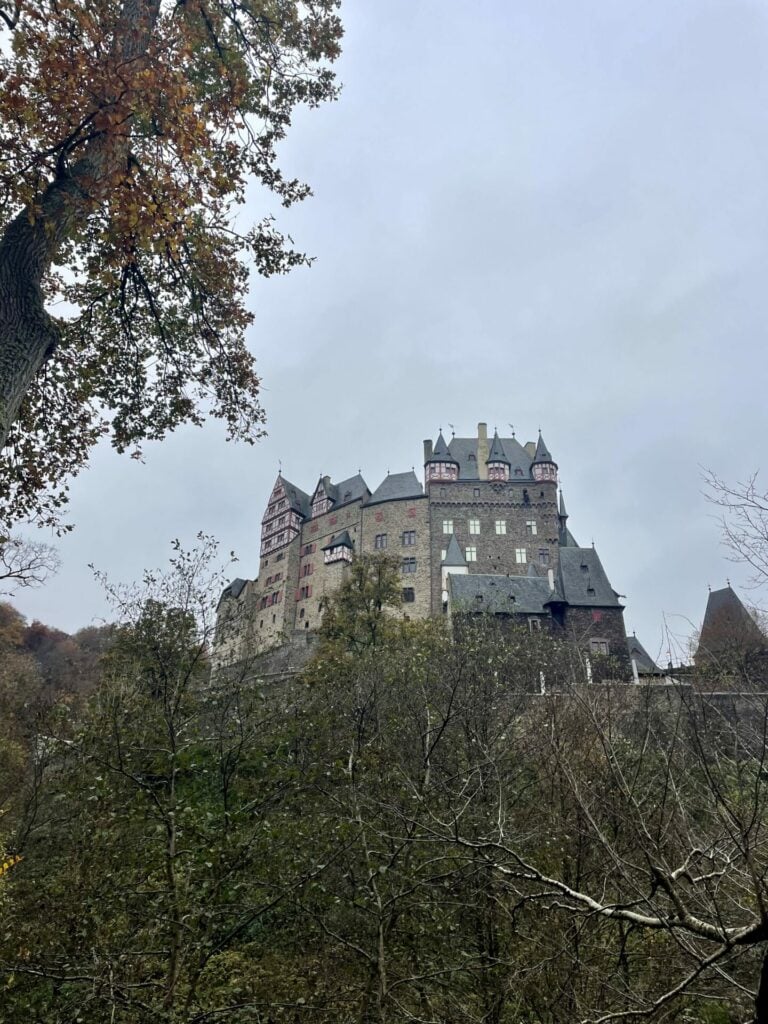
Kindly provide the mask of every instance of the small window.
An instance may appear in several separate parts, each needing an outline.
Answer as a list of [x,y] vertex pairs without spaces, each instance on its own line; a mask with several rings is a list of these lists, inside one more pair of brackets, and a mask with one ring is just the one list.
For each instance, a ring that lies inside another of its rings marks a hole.
[[276,559],[274,560],[278,561],[282,560],[284,557],[284,552],[283,552],[276,554]]
[[411,603],[415,602],[415,589],[412,587],[407,587],[402,589],[402,599],[403,603]]
[[402,546],[411,546],[415,545],[416,531],[414,530],[410,530],[408,531],[404,531],[402,535]]
[[453,521],[452,519],[444,519],[442,526],[442,532],[445,534],[451,534],[454,532]]
[[480,535],[480,519],[470,519],[468,523],[469,527],[469,535]]
[[475,487],[473,490],[473,495],[476,499],[480,497],[480,488]]
[[478,593],[475,597],[475,603],[478,605],[482,605],[483,601],[483,595]]
[[447,556],[447,549],[441,549],[441,561],[444,562]]
[[529,630],[532,632],[541,631],[541,623],[540,619],[532,617],[528,619]]
[[465,548],[465,558],[467,562],[477,562],[477,546],[469,546]]
[[524,564],[527,562],[526,549],[524,548],[516,548],[515,551],[516,564]]
[[440,487],[439,491],[440,495],[440,497],[446,497],[446,488],[444,487]]
[[379,534],[375,536],[375,548],[379,550],[386,549],[387,545],[387,534]]
[[607,656],[609,653],[609,645],[608,641],[599,639],[590,639],[590,650],[592,654]]
[[403,574],[415,573],[417,564],[416,562],[416,558],[404,558],[402,561],[401,570]]
[[303,606],[300,610],[299,615],[299,619],[303,619],[305,615],[305,609]]
[[310,624],[308,619],[307,621],[305,621],[304,627],[305,629],[309,629]]
[[583,574],[584,573],[588,573],[589,571],[589,566],[585,563],[581,563],[580,568]]
[[507,527],[506,520],[495,520],[495,533],[498,535],[506,535],[507,530],[506,527]]
[[262,618],[259,623],[259,628],[262,628],[264,623],[264,621]]
[[539,560],[539,564],[543,566],[549,566],[549,551],[546,549],[540,549],[538,553]]
[[529,535],[537,535],[537,524],[535,520],[526,521],[526,530]]

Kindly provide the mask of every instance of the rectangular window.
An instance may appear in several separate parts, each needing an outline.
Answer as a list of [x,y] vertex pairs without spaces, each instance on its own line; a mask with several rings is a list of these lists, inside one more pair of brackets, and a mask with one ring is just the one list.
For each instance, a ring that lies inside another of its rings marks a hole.
[[416,530],[410,530],[408,531],[404,531],[402,535],[402,546],[411,546],[415,545]]
[[401,570],[403,574],[408,574],[416,572],[416,558],[404,558],[402,561]]
[[302,600],[311,597],[312,589],[311,585],[305,585],[300,588],[299,593],[299,599]]
[[495,533],[498,535],[506,535],[507,530],[506,527],[506,520],[495,520]]
[[539,564],[543,566],[549,566],[549,551],[545,549],[540,549],[538,554],[539,558]]
[[447,549],[441,549],[441,562],[444,562],[447,556]]
[[452,534],[454,531],[453,524],[453,520],[449,519],[443,520],[442,532],[445,534]]
[[541,624],[540,619],[531,617],[528,621],[529,629],[531,632],[540,631],[541,629]]
[[306,577],[312,574],[313,570],[313,567],[311,563],[307,563],[303,565],[301,573],[302,577]]
[[521,564],[525,564],[527,560],[526,552],[526,548],[516,548],[515,553],[516,563]]
[[535,520],[526,521],[526,530],[529,535],[537,535],[537,524]]
[[467,562],[477,562],[477,546],[469,546],[465,548],[465,558]]
[[468,521],[469,531],[469,535],[480,535],[480,519],[471,519]]
[[403,603],[413,603],[415,600],[415,589],[411,587],[407,587],[402,589],[402,599]]
[[379,534],[375,536],[375,548],[379,550],[386,549],[387,545],[387,534]]
[[608,641],[596,639],[590,639],[590,649],[593,654],[608,656],[609,652],[609,646]]
[[476,499],[480,497],[480,489],[478,488],[474,488],[473,491],[473,495]]

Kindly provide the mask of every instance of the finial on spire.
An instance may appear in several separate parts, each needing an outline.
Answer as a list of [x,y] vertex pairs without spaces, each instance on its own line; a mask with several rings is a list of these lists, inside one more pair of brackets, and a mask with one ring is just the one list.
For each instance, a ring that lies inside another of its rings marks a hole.
[[727,578],[726,580],[726,584],[729,589],[731,586],[730,579]]
[[279,473],[280,476],[282,472],[282,464],[281,459],[278,459]]

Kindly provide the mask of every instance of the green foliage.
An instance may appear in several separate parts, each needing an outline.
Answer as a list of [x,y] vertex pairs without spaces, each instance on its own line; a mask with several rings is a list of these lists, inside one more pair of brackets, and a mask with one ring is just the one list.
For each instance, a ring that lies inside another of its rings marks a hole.
[[[466,623],[459,638],[441,621],[410,622],[397,616],[398,575],[383,559],[366,563],[342,586],[316,657],[300,678],[273,691],[254,677],[209,677],[205,633],[184,594],[195,593],[196,560],[180,557],[166,603],[159,578],[118,632],[98,687],[85,706],[47,723],[42,771],[26,781],[27,800],[12,810],[23,860],[7,878],[0,961],[5,1021],[201,1024],[206,1021],[377,1024],[423,1021],[568,1024],[635,1012],[656,1021],[742,1021],[749,1013],[763,939],[727,946],[706,966],[722,932],[759,919],[766,852],[763,747],[747,726],[765,721],[764,706],[734,729],[711,707],[663,689],[577,685],[569,649],[483,616]],[[633,912],[661,921],[657,928],[632,920]]]

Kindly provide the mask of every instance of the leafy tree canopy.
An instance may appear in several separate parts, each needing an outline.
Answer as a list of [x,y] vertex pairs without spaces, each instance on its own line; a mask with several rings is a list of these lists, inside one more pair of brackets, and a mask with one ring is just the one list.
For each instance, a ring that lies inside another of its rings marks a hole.
[[[283,175],[275,154],[297,104],[313,106],[336,95],[330,64],[339,53],[338,0],[77,0],[0,0],[0,138],[0,215],[6,224],[0,242],[0,499],[5,520],[31,515],[55,523],[66,494],[65,479],[83,465],[90,447],[105,433],[119,451],[138,451],[142,441],[161,438],[183,422],[199,424],[208,413],[225,420],[230,437],[252,440],[260,433],[259,381],[243,335],[252,318],[244,303],[249,265],[267,276],[307,261],[268,219],[243,229],[234,216],[252,179],[288,206],[309,194],[307,185]],[[52,304],[65,315],[53,318],[48,311]]]

